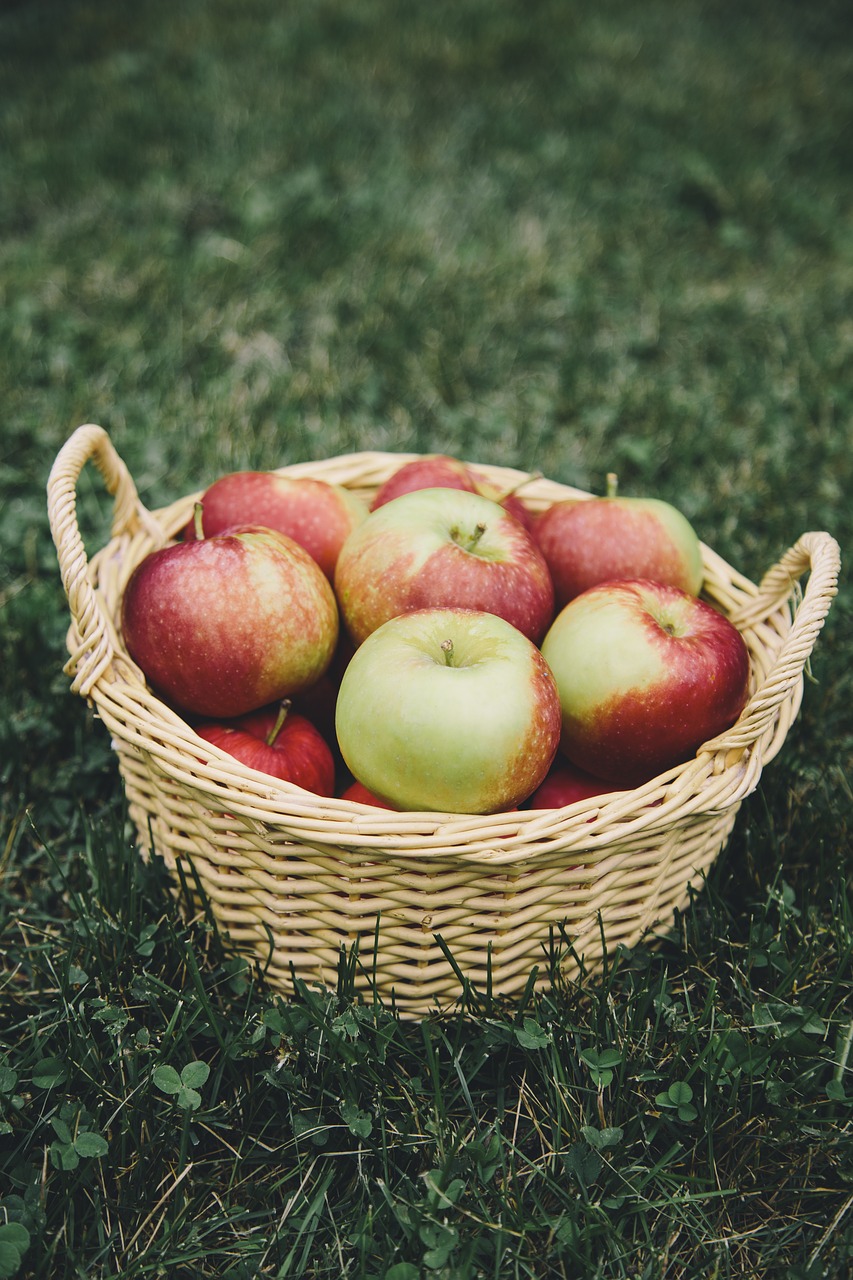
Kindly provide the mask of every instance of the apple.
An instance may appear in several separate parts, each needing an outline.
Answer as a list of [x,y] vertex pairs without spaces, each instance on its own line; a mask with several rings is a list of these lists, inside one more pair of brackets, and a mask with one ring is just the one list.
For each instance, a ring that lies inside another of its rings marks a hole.
[[372,632],[356,651],[344,675],[337,701],[336,726],[341,755],[353,776],[373,794],[398,810],[488,813],[514,808],[537,788],[550,768],[559,745],[561,712],[555,680],[537,647],[508,621],[486,611],[432,607],[394,617]]
[[382,800],[366,788],[362,783],[355,781],[345,788],[341,793],[339,798],[350,801],[397,812],[388,802]]
[[284,699],[280,704],[262,709],[225,723],[208,723],[197,726],[195,731],[201,738],[226,751],[246,766],[286,781],[322,796],[333,796],[335,781],[335,765],[332,751],[316,727],[304,717],[291,711],[290,700]]
[[375,510],[403,494],[429,488],[449,488],[475,493],[476,486],[465,463],[447,455],[429,454],[411,460],[403,464],[387,479],[380,485],[371,503],[371,510]]
[[700,542],[691,524],[679,510],[661,499],[615,496],[615,477],[609,477],[609,496],[587,499],[567,499],[558,501],[532,519],[531,530],[549,566],[554,584],[556,607],[561,608],[587,588],[608,580],[650,578],[676,587],[698,596],[704,575]]
[[572,765],[559,754],[543,782],[531,796],[524,807],[533,809],[560,808],[602,794],[614,792],[619,789],[615,784],[604,781]]
[[547,565],[533,538],[516,519],[492,501],[470,492],[434,487],[405,494],[373,511],[342,547],[334,579],[335,592],[346,628],[356,646],[390,617],[422,608],[455,607],[488,611],[505,618],[536,644],[541,640],[554,615],[553,587]]
[[701,744],[733,725],[747,701],[750,659],[744,639],[731,622],[711,605],[676,587],[647,580],[605,582],[578,595],[558,613],[540,648],[556,679],[562,710],[561,750],[574,765],[621,787],[635,786],[693,756]]
[[355,781],[341,792],[340,798],[345,800],[369,805],[385,809],[393,809],[393,806],[382,800],[367,789],[362,783]]
[[[532,523],[532,514],[518,495],[519,484],[508,490],[503,490],[482,472],[451,456],[439,454],[428,454],[405,463],[380,486],[371,504],[371,511],[404,494],[422,489],[439,487],[477,493],[501,505],[529,529]],[[526,483],[532,476],[520,482]]]
[[472,469],[470,473],[475,482],[475,491],[484,497],[496,502],[518,519],[526,529],[531,530],[534,522],[534,515],[519,495],[519,489],[533,479],[538,478],[538,474],[525,477],[520,483],[509,489],[503,489],[482,473]]
[[[231,527],[248,523],[267,526],[287,535],[310,553],[331,581],[340,549],[348,534],[366,518],[369,508],[364,500],[343,486],[307,477],[288,477],[269,471],[238,471],[221,476],[206,490],[201,499],[204,513],[204,532],[208,536],[220,533]],[[192,518],[182,531],[185,541],[196,538],[195,522]]]
[[295,694],[293,698],[293,709],[307,718],[316,726],[327,741],[334,742],[335,734],[334,725],[337,694],[343,674],[354,650],[347,634],[341,630],[338,643],[328,668],[323,676],[316,682]]
[[235,717],[309,687],[319,680],[332,660],[339,632],[339,615],[331,585],[309,553],[288,537],[267,527],[243,526],[224,534],[173,544],[148,554],[133,570],[122,597],[121,626],[127,649],[154,689],[180,709],[206,717]]

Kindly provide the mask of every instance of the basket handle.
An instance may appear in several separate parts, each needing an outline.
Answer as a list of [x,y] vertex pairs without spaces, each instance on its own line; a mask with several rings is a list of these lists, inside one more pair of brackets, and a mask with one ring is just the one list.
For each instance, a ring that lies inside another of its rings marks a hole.
[[47,483],[48,517],[57,553],[62,581],[79,642],[64,669],[73,678],[72,691],[86,697],[114,657],[111,633],[92,584],[87,555],[77,520],[76,489],[81,472],[90,459],[96,464],[114,501],[112,533],[116,536],[143,528],[159,542],[163,542],[163,534],[139,499],[134,482],[103,428],[92,423],[77,428],[61,449],[52,466]]
[[809,576],[791,626],[772,666],[753,693],[736,724],[704,746],[703,752],[740,754],[764,733],[802,674],[837,590],[837,581],[840,568],[840,549],[835,539],[827,532],[806,532],[799,539],[765,575],[754,598],[730,616],[732,621],[740,629],[759,624],[787,602],[795,591],[800,578],[808,571]]

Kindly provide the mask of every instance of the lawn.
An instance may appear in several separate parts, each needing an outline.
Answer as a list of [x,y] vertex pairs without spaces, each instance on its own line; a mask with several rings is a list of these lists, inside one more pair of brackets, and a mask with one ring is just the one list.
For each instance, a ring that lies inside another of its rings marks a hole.
[[[357,997],[346,957],[334,988],[301,987],[283,999],[231,953],[207,918],[182,914],[161,867],[137,856],[109,736],[62,674],[68,613],[46,515],[45,482],[60,445],[84,421],[105,426],[149,508],[166,505],[231,468],[273,467],[361,450],[437,452],[534,471],[595,493],[615,471],[623,494],[652,494],[678,505],[708,544],[755,582],[805,530],[829,530],[845,552],[853,538],[853,20],[841,2],[604,0],[593,7],[553,0],[439,0],[426,7],[385,0],[151,0],[139,5],[27,0],[0,9],[0,1277],[219,1277],[690,1280],[744,1276],[841,1280],[853,1265],[853,717],[853,632],[846,574],[811,659],[801,712],[694,902],[658,945],[622,950],[602,972],[502,1002],[478,993],[416,1021],[399,1019],[390,1000]],[[92,551],[108,539],[111,504],[91,467],[78,492],[81,526]]]

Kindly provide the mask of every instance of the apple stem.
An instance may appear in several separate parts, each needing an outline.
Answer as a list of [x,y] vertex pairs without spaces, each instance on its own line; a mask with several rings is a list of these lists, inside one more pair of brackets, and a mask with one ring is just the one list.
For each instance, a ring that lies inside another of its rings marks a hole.
[[203,523],[203,504],[200,502],[195,502],[193,509],[193,520],[196,539],[200,541],[204,540]]
[[474,551],[487,528],[487,524],[482,521],[477,523],[473,533],[469,534],[458,526],[454,526],[450,531],[450,535],[453,541],[464,550],[470,552]]
[[497,500],[501,504],[507,497],[515,496],[524,488],[535,481],[543,478],[543,471],[535,471],[525,476],[509,488],[499,493]]
[[445,655],[445,661],[447,666],[453,666],[453,657],[454,647],[452,639],[448,638],[441,643],[441,648]]
[[292,705],[291,699],[283,699],[280,705],[278,715],[274,725],[266,739],[267,746],[273,746],[284,724]]
[[616,498],[618,491],[618,477],[616,472],[610,472],[607,474],[606,487],[606,496],[610,498]]

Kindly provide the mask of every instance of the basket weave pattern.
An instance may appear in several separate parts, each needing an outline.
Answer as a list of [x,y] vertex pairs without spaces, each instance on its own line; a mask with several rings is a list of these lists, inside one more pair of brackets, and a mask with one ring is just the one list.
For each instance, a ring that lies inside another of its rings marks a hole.
[[[255,772],[197,737],[188,724],[153,694],[123,646],[119,625],[121,595],[131,572],[146,554],[176,537],[201,491],[157,511],[146,510],[122,461],[102,428],[89,424],[76,430],[57,456],[48,483],[48,512],[71,617],[66,669],[73,690],[92,704],[111,736],[142,853],[157,852],[175,874],[189,864],[230,944],[259,962],[271,985],[287,993],[294,974],[307,981],[333,982],[342,948],[359,944],[360,985],[391,994],[403,1013],[418,1014],[461,993],[454,963],[470,981],[508,996],[525,987],[534,966],[542,963],[551,932],[570,945],[562,971],[572,977],[579,956],[590,970],[620,943],[630,946],[670,926],[675,912],[684,909],[728,838],[741,802],[757,786],[763,767],[778,753],[801,704],[804,669],[836,590],[840,551],[829,533],[805,533],[756,586],[704,546],[705,596],[731,618],[745,638],[751,657],[751,696],[736,725],[700,749],[696,758],[631,791],[608,794],[561,809],[478,815],[397,813],[315,795]],[[280,468],[281,474],[306,475],[345,485],[369,499],[383,480],[413,455],[368,452]],[[81,470],[93,460],[114,500],[112,538],[89,559],[76,522],[76,490]],[[525,500],[538,510],[561,498],[591,496],[543,478],[525,486]],[[520,472],[476,463],[478,468],[507,489],[524,477]],[[808,582],[793,616],[788,602],[807,572]]]

